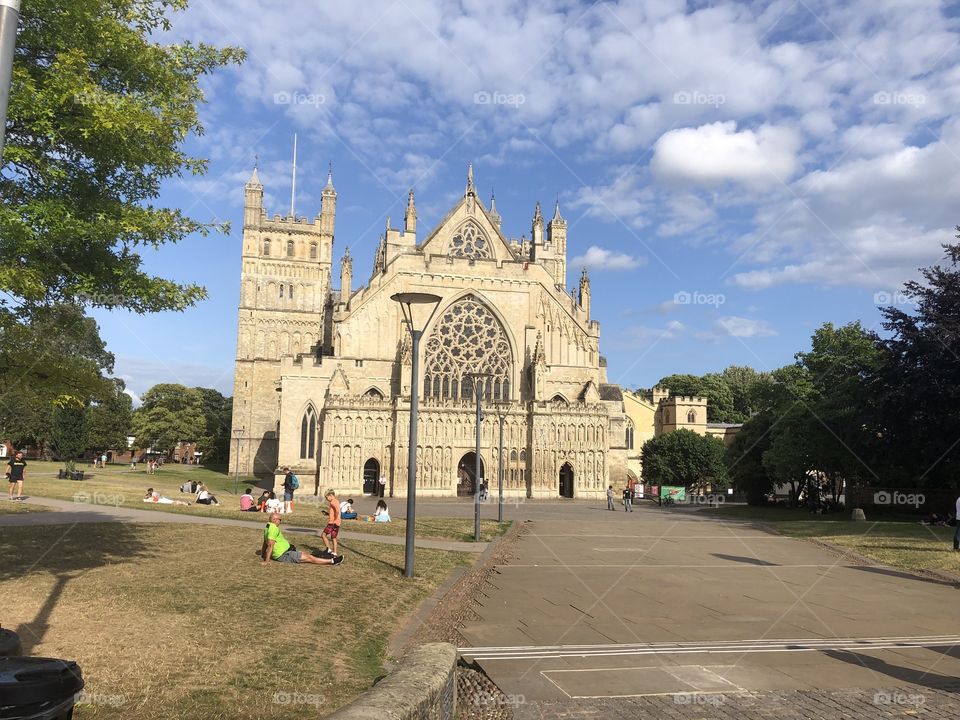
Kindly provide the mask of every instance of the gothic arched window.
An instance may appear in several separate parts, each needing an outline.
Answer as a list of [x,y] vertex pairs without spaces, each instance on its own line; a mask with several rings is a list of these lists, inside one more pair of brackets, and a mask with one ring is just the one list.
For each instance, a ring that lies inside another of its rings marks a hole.
[[312,259],[317,259],[317,243],[310,243],[309,258]]
[[293,257],[294,255],[294,243],[292,240],[287,242],[287,253],[286,253],[288,257]]
[[263,243],[263,256],[270,256],[271,252],[271,241],[267,238]]
[[493,257],[489,240],[480,228],[471,221],[467,221],[455,234],[449,243],[448,254],[452,257],[457,257],[490,259]]
[[694,410],[690,410],[687,415],[687,422],[690,424],[695,424],[696,422],[696,413]]
[[425,383],[424,394],[428,397],[434,396],[470,399],[474,398],[474,381],[469,375],[473,373],[484,373],[491,376],[479,382],[487,399],[509,400],[509,377],[512,367],[512,354],[505,330],[493,313],[474,296],[468,295],[447,308],[433,330],[426,344],[425,359],[425,375],[433,378],[432,383]]
[[628,449],[634,449],[634,427],[631,421],[628,420],[626,427],[625,436],[625,447]]
[[311,459],[315,457],[316,449],[317,420],[314,407],[309,405],[303,416],[301,424],[300,455],[302,459],[310,458]]

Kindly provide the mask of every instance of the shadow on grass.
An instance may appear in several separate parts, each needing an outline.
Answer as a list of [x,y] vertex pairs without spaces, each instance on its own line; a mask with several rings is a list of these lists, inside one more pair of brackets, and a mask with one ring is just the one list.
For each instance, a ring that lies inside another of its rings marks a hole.
[[[349,542],[345,542],[341,539],[338,544],[339,548],[346,549],[359,556],[367,558],[401,574],[403,573],[403,567],[395,565],[371,554],[363,552],[359,550]],[[326,548],[304,546],[309,548],[311,552],[320,552]]]
[[15,630],[21,637],[24,654],[30,654],[32,648],[43,641],[49,629],[50,619],[70,580],[99,567],[126,562],[134,559],[151,557],[153,553],[140,538],[139,530],[134,524],[104,523],[6,528],[0,541],[0,553],[6,560],[0,566],[0,582],[48,573],[57,579],[33,619],[18,626]]

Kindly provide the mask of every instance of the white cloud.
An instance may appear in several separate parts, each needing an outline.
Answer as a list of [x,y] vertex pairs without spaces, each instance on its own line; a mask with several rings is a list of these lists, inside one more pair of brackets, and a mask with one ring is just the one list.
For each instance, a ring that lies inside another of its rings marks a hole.
[[773,336],[778,333],[764,321],[734,316],[726,316],[717,319],[714,324],[714,330],[718,333],[733,337],[744,338]]
[[625,335],[632,340],[645,342],[665,340],[672,340],[680,338],[687,331],[687,326],[680,322],[675,321],[668,321],[664,327],[660,328],[645,326],[631,326],[626,328]]
[[655,144],[651,167],[655,175],[665,180],[712,186],[727,181],[735,182],[759,188],[780,184],[790,179],[797,168],[797,152],[800,146],[800,135],[790,128],[762,125],[756,132],[749,129],[737,132],[735,121],[713,123],[696,128],[687,128],[669,131],[659,138]]
[[637,268],[645,264],[647,259],[608,250],[592,244],[583,255],[574,257],[570,262],[573,267],[586,267],[597,270],[629,270]]

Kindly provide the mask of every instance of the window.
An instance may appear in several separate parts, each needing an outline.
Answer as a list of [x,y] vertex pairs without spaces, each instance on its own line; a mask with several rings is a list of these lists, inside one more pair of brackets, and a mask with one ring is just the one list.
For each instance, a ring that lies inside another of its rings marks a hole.
[[634,426],[629,420],[626,427],[625,436],[625,447],[628,449],[634,449]]
[[301,459],[311,459],[315,457],[316,449],[317,421],[315,412],[313,407],[309,406],[303,416],[301,426],[300,455]]
[[448,250],[449,257],[479,258],[488,259],[493,257],[490,242],[480,228],[471,221],[467,221],[456,233],[451,240]]
[[292,284],[288,286],[288,298],[291,299],[293,298],[294,288]]
[[270,256],[271,252],[271,243],[269,239],[265,239],[263,245],[263,256]]
[[287,242],[287,253],[286,253],[288,257],[293,257],[295,253],[294,252],[294,242],[291,240]]
[[424,376],[432,381],[424,383],[424,397],[463,399],[474,399],[474,381],[470,373],[484,373],[490,376],[480,381],[483,394],[487,399],[508,400],[510,386],[508,378],[512,368],[512,354],[505,330],[493,313],[474,296],[468,295],[450,306],[443,314],[426,343]]
[[690,410],[687,415],[687,422],[690,424],[695,424],[696,422],[696,413],[694,410]]
[[283,300],[284,294],[284,284],[281,283],[279,286],[279,298]]
[[317,259],[317,243],[310,243],[309,258],[312,259]]

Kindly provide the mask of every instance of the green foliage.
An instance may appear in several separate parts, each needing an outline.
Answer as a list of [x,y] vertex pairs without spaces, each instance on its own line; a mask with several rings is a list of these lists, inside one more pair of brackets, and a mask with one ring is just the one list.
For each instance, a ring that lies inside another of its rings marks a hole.
[[111,397],[115,390],[114,383],[103,376],[113,370],[114,357],[106,349],[94,320],[85,316],[81,308],[69,303],[4,314],[0,311],[0,385],[6,389],[0,399],[0,433],[17,445],[34,444],[43,447],[49,439],[54,405],[67,399],[80,406]]
[[766,495],[774,489],[774,483],[763,462],[763,456],[770,445],[771,418],[769,413],[760,413],[747,421],[735,436],[730,446],[726,449],[724,459],[730,481],[735,490],[745,494],[749,505],[760,505],[766,502]]
[[652,438],[644,443],[641,450],[642,478],[645,483],[661,485],[682,485],[688,488],[707,484],[724,485],[727,475],[723,460],[724,454],[724,443],[718,438],[700,435],[690,430],[681,429]]
[[132,421],[132,398],[124,392],[124,383],[119,380],[114,380],[112,394],[87,406],[85,423],[86,431],[86,449],[100,452],[114,448],[122,451],[126,449]]
[[205,172],[207,162],[184,153],[184,141],[203,132],[196,107],[204,100],[197,79],[227,64],[242,61],[243,53],[231,47],[220,49],[203,44],[163,42],[170,14],[185,9],[187,0],[31,0],[23,4],[14,65],[0,194],[0,255],[6,259],[0,271],[0,290],[18,304],[47,305],[69,300],[96,306],[126,308],[138,312],[184,308],[204,297],[204,289],[152,276],[144,267],[140,248],[154,249],[196,233],[208,233],[216,226],[193,220],[178,210],[152,206],[164,180]]
[[711,373],[701,376],[686,374],[677,374],[664,377],[657,383],[657,387],[670,389],[672,395],[702,396],[708,399],[707,414],[708,422],[738,423],[746,421],[758,408],[757,397],[762,385],[769,382],[769,374],[760,373],[749,367],[731,366],[721,373]]
[[190,388],[177,384],[157,384],[142,395],[142,406],[134,411],[132,426],[137,445],[141,447],[152,446],[155,450],[170,451],[180,442],[196,442],[200,452],[204,453],[204,461],[224,461],[228,455],[230,438],[230,422],[232,410],[232,400],[221,395],[218,391],[206,388]]
[[85,424],[86,410],[83,405],[75,402],[67,402],[59,406],[55,406],[51,414],[50,433],[50,445],[59,459],[65,462],[68,470],[72,469],[72,463],[84,452],[86,443]]

